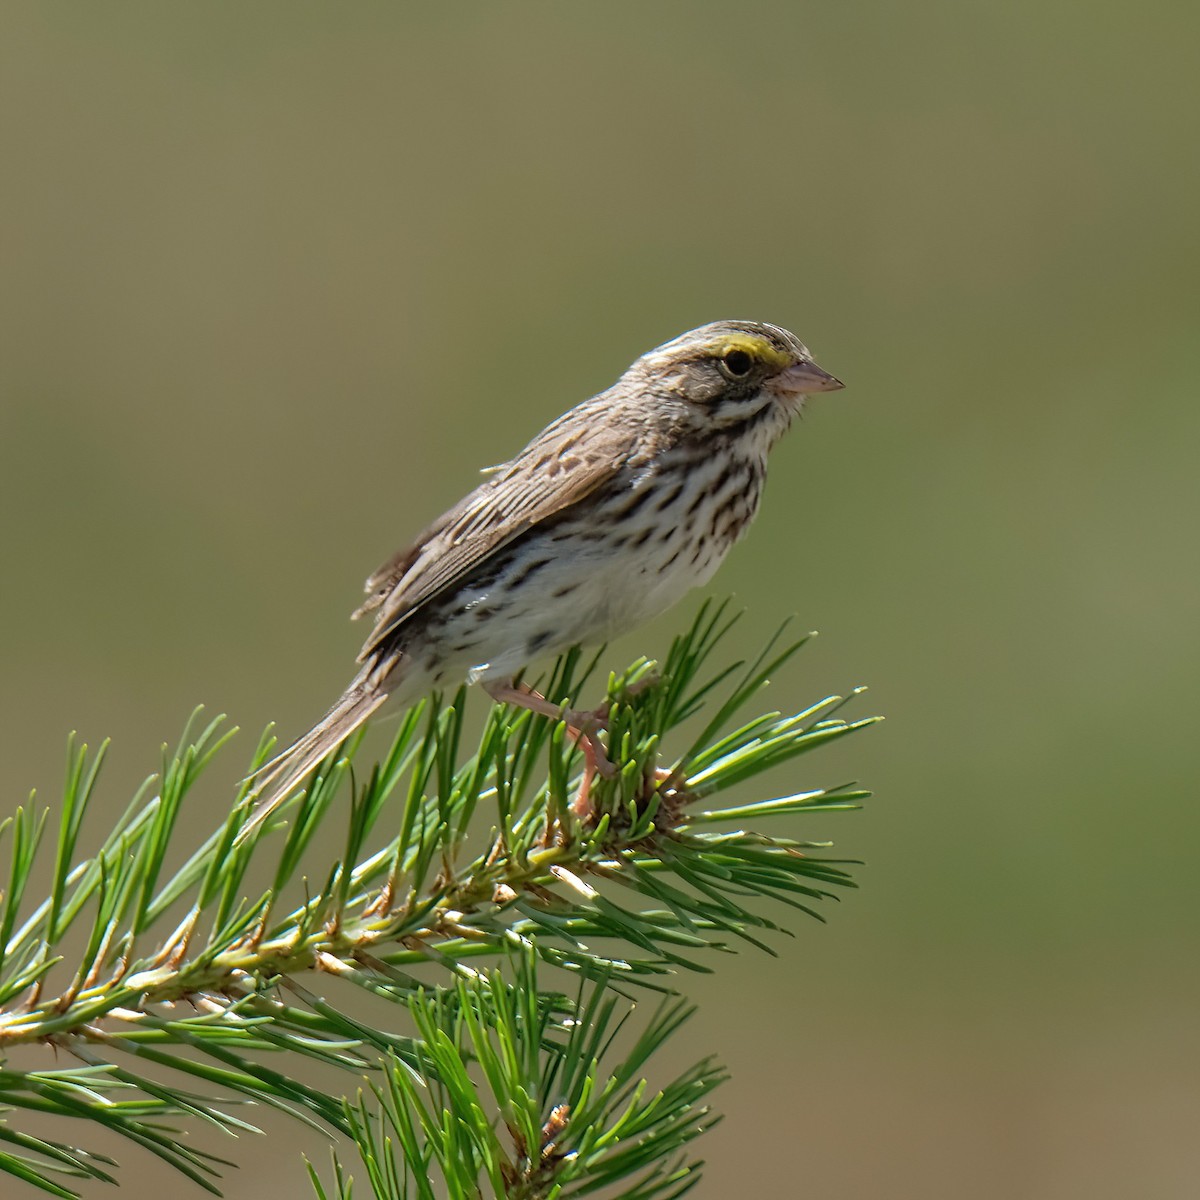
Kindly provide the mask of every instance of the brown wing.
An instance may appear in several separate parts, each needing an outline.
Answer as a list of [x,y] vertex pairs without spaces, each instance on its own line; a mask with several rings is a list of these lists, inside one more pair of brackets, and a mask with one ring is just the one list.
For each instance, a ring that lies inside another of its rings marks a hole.
[[377,610],[376,625],[359,656],[361,661],[434,597],[458,585],[492,556],[527,530],[585,499],[624,467],[638,465],[636,430],[597,419],[603,397],[596,397],[555,421],[511,461],[503,466],[367,580],[366,588],[371,595],[354,616]]

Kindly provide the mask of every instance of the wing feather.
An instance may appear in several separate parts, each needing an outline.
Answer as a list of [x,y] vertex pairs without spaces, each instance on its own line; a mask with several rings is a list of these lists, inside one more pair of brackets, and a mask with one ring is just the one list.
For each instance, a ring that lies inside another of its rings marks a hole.
[[636,426],[599,420],[587,409],[603,405],[603,395],[577,407],[548,427],[511,461],[495,469],[488,479],[425,530],[414,543],[394,556],[366,581],[369,598],[354,615],[376,612],[376,626],[360,653],[361,662],[434,598],[459,585],[511,542],[535,526],[584,501],[623,469],[640,466]]

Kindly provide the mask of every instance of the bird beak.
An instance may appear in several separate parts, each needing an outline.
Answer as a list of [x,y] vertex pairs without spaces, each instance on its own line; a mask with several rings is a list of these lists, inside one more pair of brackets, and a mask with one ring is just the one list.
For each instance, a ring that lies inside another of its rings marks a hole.
[[805,359],[786,369],[776,376],[772,382],[774,388],[781,393],[792,395],[802,395],[840,390],[845,386],[840,380],[822,369],[812,360]]

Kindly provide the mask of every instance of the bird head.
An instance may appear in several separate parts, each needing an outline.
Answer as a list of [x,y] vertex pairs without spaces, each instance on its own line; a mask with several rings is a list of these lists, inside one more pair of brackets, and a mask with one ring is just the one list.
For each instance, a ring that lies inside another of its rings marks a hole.
[[625,373],[630,382],[657,395],[666,394],[684,403],[694,420],[709,427],[735,425],[771,408],[785,421],[798,412],[808,394],[838,390],[845,385],[814,362],[810,353],[793,333],[772,324],[747,321],[718,321],[690,331],[645,354]]

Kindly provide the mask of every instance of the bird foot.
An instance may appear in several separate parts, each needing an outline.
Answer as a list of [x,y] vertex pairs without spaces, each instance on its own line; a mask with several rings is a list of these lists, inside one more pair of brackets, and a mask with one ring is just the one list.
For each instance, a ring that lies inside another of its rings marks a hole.
[[566,705],[555,705],[526,684],[508,680],[485,682],[483,686],[491,698],[498,703],[508,703],[565,723],[568,733],[580,747],[584,755],[584,774],[571,811],[584,820],[593,814],[590,793],[594,777],[614,778],[619,771],[608,756],[606,748],[597,734],[608,727],[608,710],[604,705],[594,710],[575,710]]

